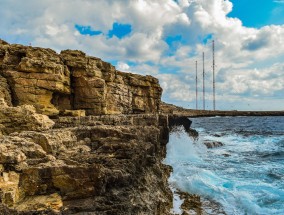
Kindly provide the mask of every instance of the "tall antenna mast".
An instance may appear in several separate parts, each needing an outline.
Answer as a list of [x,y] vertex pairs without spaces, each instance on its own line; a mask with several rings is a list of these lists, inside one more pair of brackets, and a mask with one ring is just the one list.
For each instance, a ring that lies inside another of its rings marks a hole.
[[204,51],[203,53],[203,110],[205,110],[205,75],[204,60]]
[[214,111],[216,107],[215,98],[215,56],[214,51],[215,53],[215,48],[214,39],[212,44],[213,58],[213,109]]
[[198,86],[197,73],[197,60],[196,62],[196,111],[198,108]]

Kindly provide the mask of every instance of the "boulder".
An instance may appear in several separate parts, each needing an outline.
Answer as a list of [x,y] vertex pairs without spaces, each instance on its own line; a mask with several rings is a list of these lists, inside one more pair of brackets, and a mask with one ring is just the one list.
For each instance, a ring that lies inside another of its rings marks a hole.
[[204,145],[208,148],[210,149],[211,148],[215,148],[220,147],[225,145],[221,142],[217,141],[204,141]]

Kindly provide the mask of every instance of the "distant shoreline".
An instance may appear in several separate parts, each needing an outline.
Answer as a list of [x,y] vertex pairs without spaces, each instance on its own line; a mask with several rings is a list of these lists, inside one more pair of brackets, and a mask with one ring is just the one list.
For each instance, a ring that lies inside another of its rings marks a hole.
[[178,115],[192,117],[203,117],[222,116],[284,116],[284,111],[213,111],[195,110],[188,110],[184,112],[176,111],[173,112],[174,115]]
[[194,117],[204,117],[225,116],[284,116],[284,111],[241,111],[233,110],[227,111],[215,110],[201,110],[187,109],[170,104],[164,103],[161,104],[161,109],[163,113],[175,115],[179,116]]

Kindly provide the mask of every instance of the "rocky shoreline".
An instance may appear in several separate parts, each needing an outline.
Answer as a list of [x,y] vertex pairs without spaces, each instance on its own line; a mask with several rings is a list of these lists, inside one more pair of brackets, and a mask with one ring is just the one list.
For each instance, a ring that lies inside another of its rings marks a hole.
[[[171,171],[170,167],[160,163],[165,155],[165,148],[168,136],[167,117],[160,115],[123,115],[119,116],[96,117],[70,118],[58,119],[53,128],[45,131],[23,131],[19,133],[14,132],[0,140],[1,152],[2,175],[0,187],[2,192],[1,199],[3,204],[15,210],[20,214],[79,214],[140,214],[168,214],[171,208],[172,196],[171,192],[167,185],[167,179]],[[71,127],[69,122],[79,121]]]
[[[157,79],[151,76],[144,76],[118,71],[110,64],[77,50],[65,50],[59,54],[49,49],[7,43],[0,39],[0,214],[72,214],[83,215],[87,214],[110,215],[151,215],[172,215],[173,193],[167,181],[173,168],[163,164],[170,132],[177,126],[182,126],[188,134],[196,138],[198,134],[190,128],[191,122],[186,117],[203,116],[217,113],[187,110],[161,102],[162,89]],[[179,192],[185,203],[182,207],[184,212],[194,210],[196,214],[206,214],[203,208],[212,207],[199,197]]]
[[80,51],[65,50],[58,54],[53,50],[7,43],[0,40],[0,198],[1,202],[0,214],[98,214],[102,215],[117,214],[169,214],[172,206],[172,193],[167,182],[172,168],[162,163],[166,153],[166,146],[169,136],[168,116],[159,114],[162,90],[156,78],[117,71],[113,66],[97,58],[91,57]]

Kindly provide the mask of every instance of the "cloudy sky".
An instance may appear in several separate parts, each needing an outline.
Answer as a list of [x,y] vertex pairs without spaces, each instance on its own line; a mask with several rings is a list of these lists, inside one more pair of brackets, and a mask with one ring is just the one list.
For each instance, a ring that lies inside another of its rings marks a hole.
[[216,108],[222,110],[226,109],[249,110],[284,110],[284,0],[278,0],[39,0],[0,0],[0,38],[10,43],[15,43],[52,48],[59,52],[65,49],[80,49],[90,55],[99,57],[115,65],[118,70],[142,74],[149,74],[158,78],[164,90],[163,97],[164,101],[189,108],[195,108],[195,62],[198,61],[198,67],[199,108],[202,108],[202,53],[205,52],[205,67],[206,109],[212,109],[212,41],[215,40],[216,82]]

